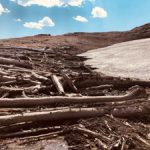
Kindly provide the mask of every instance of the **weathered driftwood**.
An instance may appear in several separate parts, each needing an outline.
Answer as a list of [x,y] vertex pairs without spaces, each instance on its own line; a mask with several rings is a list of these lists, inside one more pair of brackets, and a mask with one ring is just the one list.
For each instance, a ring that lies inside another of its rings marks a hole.
[[107,113],[107,110],[95,108],[77,108],[69,109],[69,108],[67,109],[54,111],[48,112],[50,111],[40,112],[35,112],[19,114],[3,116],[0,116],[0,124],[1,126],[5,125],[9,125],[23,122],[27,122],[46,121],[54,121],[59,120],[72,119],[85,118],[98,116],[102,116]]
[[14,94],[24,94],[24,97],[26,97],[25,94],[35,94],[41,91],[50,91],[51,87],[52,86],[41,86],[40,84],[36,84],[38,85],[27,87],[26,87],[22,88],[24,87],[20,88],[8,87],[0,87],[0,92],[1,94],[5,93]]
[[31,136],[27,137],[19,138],[21,140],[25,140],[25,142],[20,143],[23,145],[35,142],[40,140],[49,139],[55,138],[62,135],[63,133],[64,135],[64,131],[63,130],[61,131],[52,132],[48,133],[39,135]]
[[51,75],[51,80],[52,78],[53,83],[55,86],[57,90],[60,95],[64,95],[65,91],[64,93],[64,89],[57,76],[55,75]]
[[15,88],[5,87],[0,87],[0,94],[8,93],[11,94],[17,94],[22,93],[23,89],[19,88]]
[[103,142],[102,143],[101,139],[95,138],[95,142],[96,142],[100,149],[104,150],[108,150],[108,146]]
[[[34,71],[31,69],[27,69],[16,67],[12,67],[14,68],[10,68],[9,71],[23,73],[32,73]],[[45,74],[43,75],[47,74],[51,74],[48,72],[44,71],[40,71],[34,70],[35,73],[40,74]]]
[[69,89],[70,87],[72,91],[76,93],[78,92],[78,90],[72,81],[67,74],[66,74],[62,72],[61,73],[64,79],[69,87]]
[[57,96],[50,97],[34,98],[12,98],[14,99],[8,98],[0,98],[0,107],[30,107],[46,105],[59,104],[70,104],[87,103],[85,104],[94,103],[114,102],[118,102],[125,101],[135,99],[140,95],[143,90],[139,88],[135,89],[131,92],[125,95],[121,96],[99,96],[89,97],[91,96],[85,97],[87,96],[79,97],[75,97]]
[[86,134],[95,138],[103,139],[104,140],[108,142],[108,141],[112,141],[111,140],[110,138],[105,136],[100,133],[95,132],[85,128],[77,127],[75,127],[72,129],[80,133]]
[[[6,69],[10,72],[14,72],[19,73],[17,72],[22,73],[31,73],[34,71],[31,69],[24,68],[13,66],[15,65],[4,65],[0,64],[0,67]],[[50,74],[50,72],[42,71],[38,70],[34,70],[35,73],[45,75],[46,74]]]
[[143,138],[137,134],[132,133],[134,134],[132,134],[133,138],[134,138],[139,141],[139,142],[143,144],[150,149],[150,142]]
[[141,116],[145,115],[149,114],[148,115],[150,114],[150,110],[149,103],[146,103],[140,106],[131,106],[119,108],[116,108],[111,111],[111,114],[116,117],[121,117],[121,118],[125,117],[126,119],[126,117]]
[[7,92],[5,93],[1,96],[1,98],[5,98],[10,95],[9,94],[8,92]]
[[0,69],[0,75],[8,75],[9,73],[4,71]]
[[20,81],[15,80],[3,82],[0,82],[0,86],[7,86],[20,85],[28,84],[28,86],[35,86],[40,84],[40,82],[30,80],[26,79],[22,80],[18,80]]
[[16,77],[12,76],[8,76],[4,75],[2,77],[1,75],[0,81],[2,82],[6,82],[16,80]]
[[150,87],[150,81],[142,80],[136,80],[132,79],[134,80],[125,79],[115,78],[111,77],[113,78],[99,77],[101,78],[93,79],[88,79],[81,81],[76,81],[75,84],[77,88],[86,88],[90,87],[103,85],[107,84],[112,85],[115,87],[120,88],[126,88],[137,85],[144,87]]
[[38,73],[32,72],[32,78],[33,78],[40,81],[41,82],[48,81],[49,79],[48,78],[41,75],[36,74]]
[[91,87],[85,89],[89,90],[100,90],[113,88],[113,85],[109,85],[105,84],[107,85],[102,85]]
[[20,67],[32,69],[32,65],[26,62],[22,61],[20,61],[13,59],[0,57],[0,64],[13,65]]
[[56,132],[61,130],[61,127],[56,127],[58,128],[52,127],[48,127],[46,128],[40,128],[28,130],[26,130],[15,132],[6,133],[4,132],[0,134],[0,138],[5,138],[20,137],[31,136],[36,135],[48,133],[52,132]]

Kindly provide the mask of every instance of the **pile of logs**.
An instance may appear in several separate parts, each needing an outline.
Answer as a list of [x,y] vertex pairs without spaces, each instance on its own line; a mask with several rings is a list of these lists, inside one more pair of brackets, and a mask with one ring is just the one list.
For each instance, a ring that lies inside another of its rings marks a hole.
[[[100,134],[84,128],[78,127],[73,127],[66,131],[59,123],[59,127],[53,126],[53,123],[68,120],[72,120],[72,121],[86,118],[107,116],[106,115],[122,118],[145,116],[150,114],[149,90],[150,86],[150,81],[146,81],[116,78],[113,77],[103,76],[90,72],[90,73],[72,75],[64,71],[55,74],[47,71],[40,71],[35,68],[31,58],[26,59],[28,60],[20,59],[8,58],[4,57],[0,57],[0,132],[0,138],[26,137],[30,138],[34,135],[41,138],[43,133],[48,133],[43,136],[57,135],[64,135],[68,132],[75,131],[82,132],[95,137],[100,145],[105,149],[107,149],[107,145],[100,141],[100,137],[108,142],[110,139]],[[90,91],[96,92],[100,92],[104,95],[90,96]],[[135,137],[142,140],[138,134]],[[114,94],[117,90],[119,93]],[[150,144],[145,143],[150,147]]]

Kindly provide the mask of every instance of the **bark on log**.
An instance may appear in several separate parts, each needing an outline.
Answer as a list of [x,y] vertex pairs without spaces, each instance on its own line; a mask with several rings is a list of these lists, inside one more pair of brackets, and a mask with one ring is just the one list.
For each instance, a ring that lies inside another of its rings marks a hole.
[[26,62],[22,61],[20,61],[12,59],[8,58],[10,59],[6,58],[0,57],[0,64],[10,65],[14,65],[20,67],[32,69],[32,65]]
[[31,107],[40,106],[49,105],[49,106],[53,104],[72,104],[84,103],[88,104],[93,103],[115,102],[119,102],[124,101],[135,99],[142,93],[143,93],[143,90],[139,88],[138,88],[136,89],[135,89],[131,92],[125,95],[121,96],[103,96],[85,97],[87,96],[81,97],[71,97],[61,96],[51,97],[33,98],[12,98],[14,99],[8,98],[0,98],[0,107],[2,108],[20,107]]
[[0,124],[1,126],[5,125],[9,125],[17,123],[25,122],[29,122],[46,121],[54,121],[59,120],[72,119],[87,118],[91,117],[102,116],[107,113],[107,111],[103,109],[89,108],[75,108],[71,109],[67,109],[54,111],[48,112],[50,111],[40,112],[35,112],[19,114],[14,115],[0,116]]

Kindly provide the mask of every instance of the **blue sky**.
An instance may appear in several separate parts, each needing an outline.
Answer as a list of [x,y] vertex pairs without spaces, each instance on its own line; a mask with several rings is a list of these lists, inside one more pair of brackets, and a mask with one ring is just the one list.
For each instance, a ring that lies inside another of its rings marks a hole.
[[47,34],[58,35],[66,33],[75,32],[96,32],[119,31],[124,31],[129,30],[133,28],[150,22],[150,0],[0,0],[0,38],[7,38],[27,36],[38,34]]

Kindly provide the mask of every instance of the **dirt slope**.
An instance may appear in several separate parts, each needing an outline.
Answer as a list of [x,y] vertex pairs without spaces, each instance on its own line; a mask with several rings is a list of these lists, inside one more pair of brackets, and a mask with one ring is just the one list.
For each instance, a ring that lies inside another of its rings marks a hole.
[[116,32],[96,33],[72,33],[64,35],[57,36],[43,35],[38,35],[31,37],[27,37],[14,39],[2,40],[0,42],[0,46],[3,47],[3,46],[6,47],[6,46],[13,47],[17,46],[18,47],[26,47],[39,48],[39,49],[47,47],[52,48],[57,48],[61,46],[71,46],[76,48],[76,51],[73,52],[77,54],[91,49],[99,48],[122,42],[127,41],[145,38],[150,38],[150,24],[147,24],[145,25],[126,32]]

